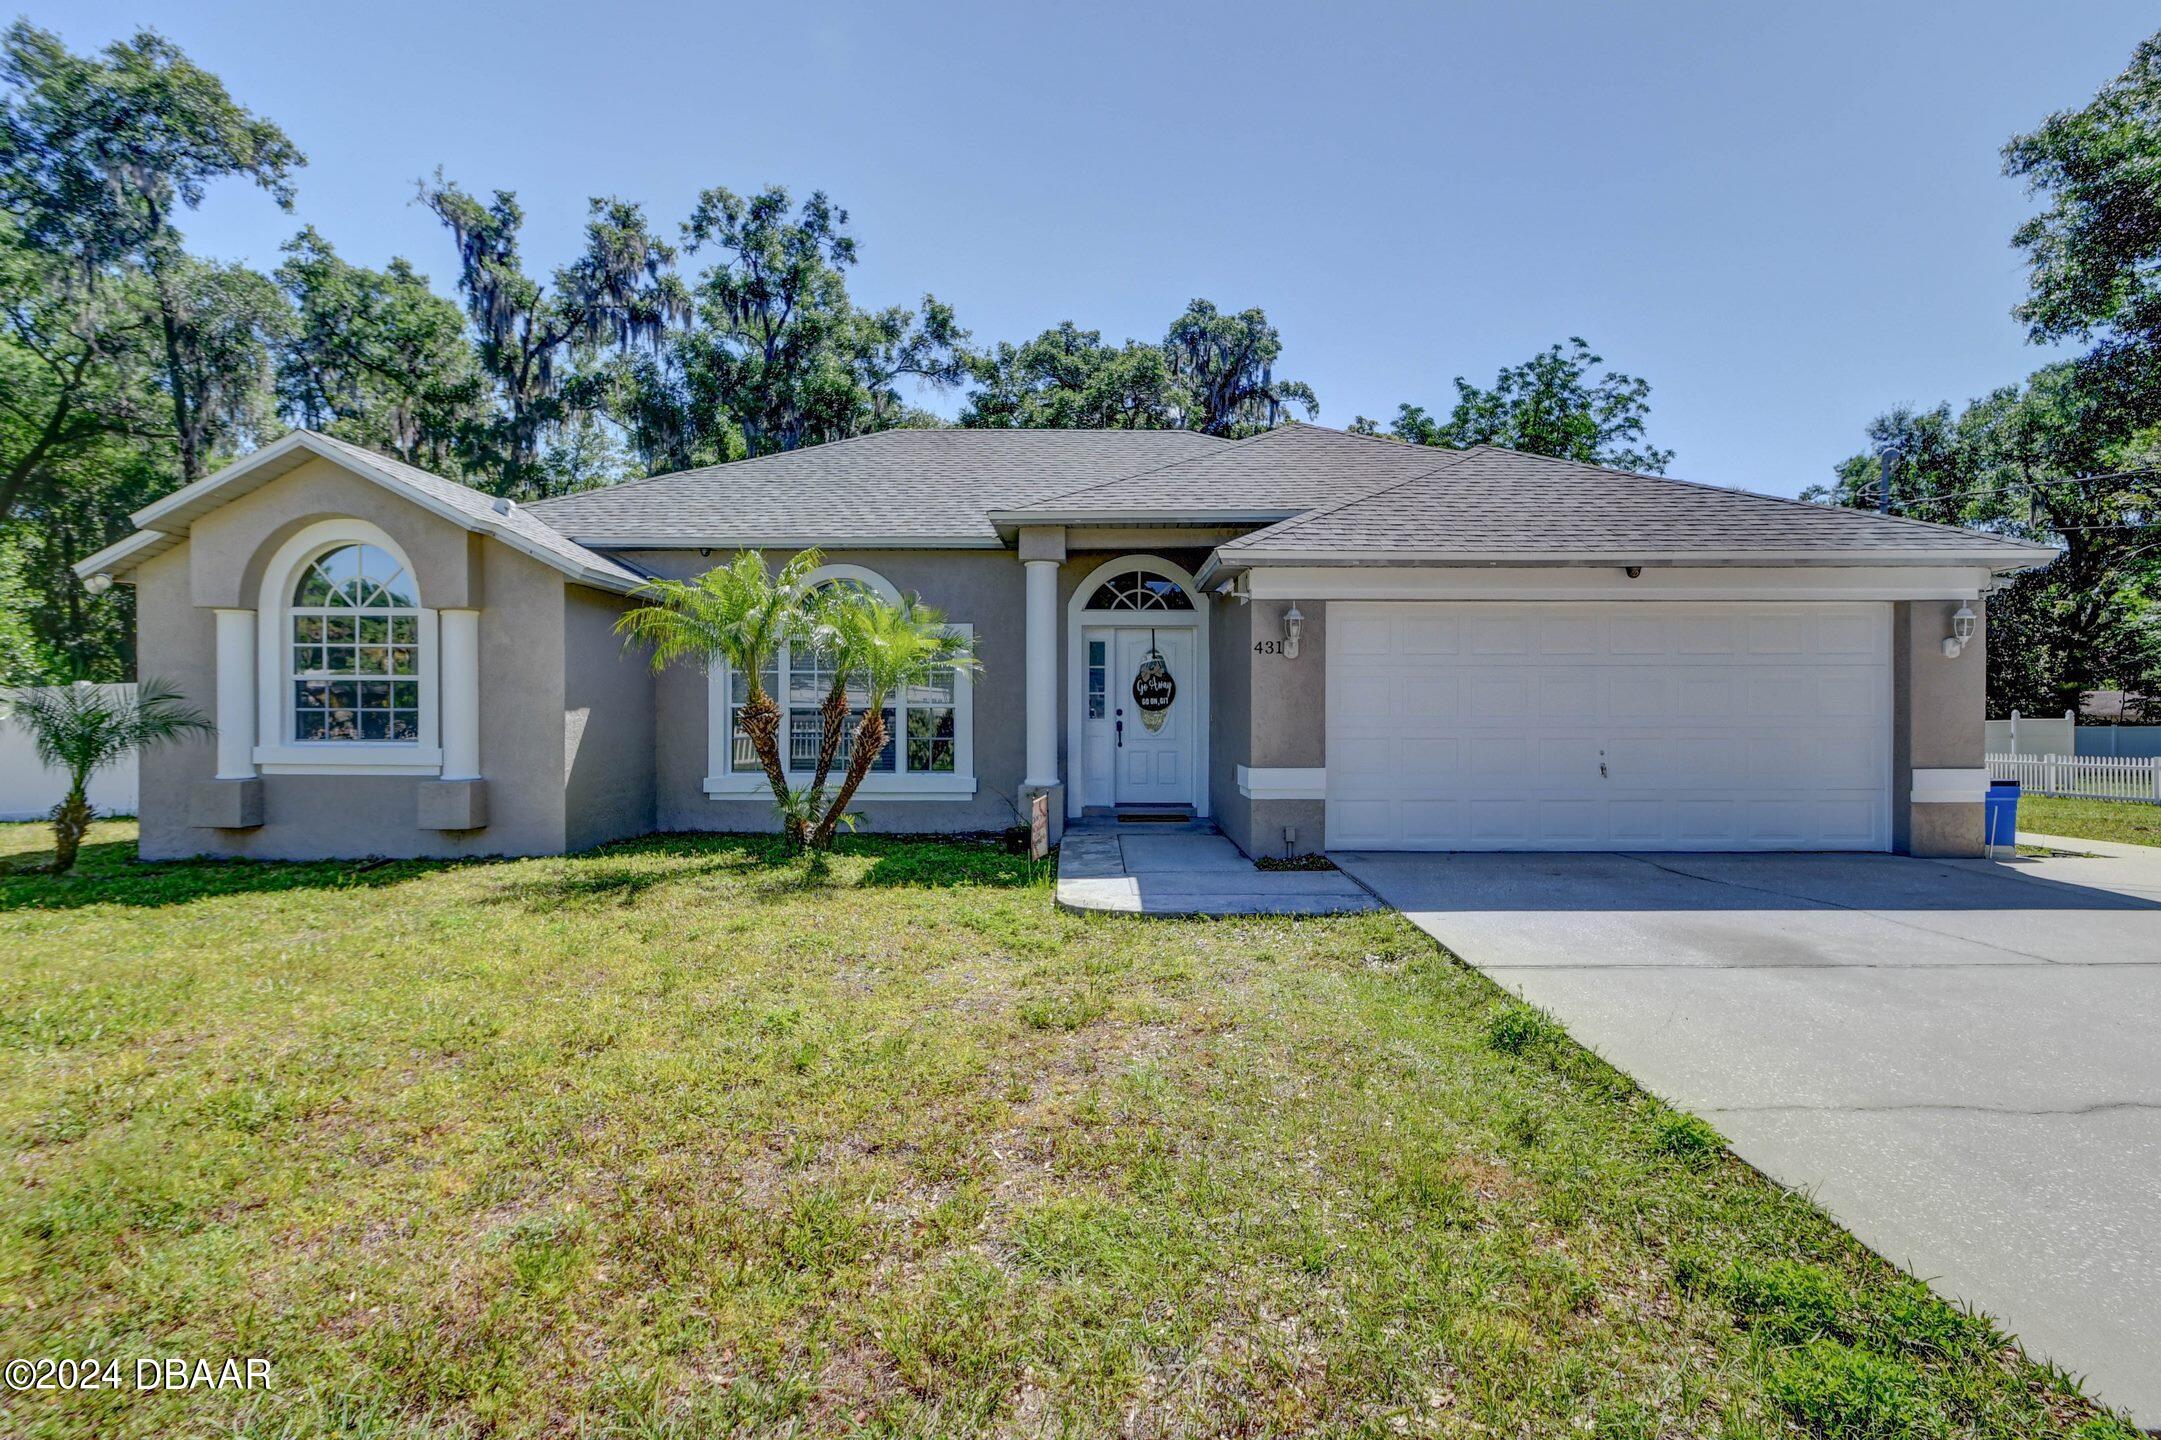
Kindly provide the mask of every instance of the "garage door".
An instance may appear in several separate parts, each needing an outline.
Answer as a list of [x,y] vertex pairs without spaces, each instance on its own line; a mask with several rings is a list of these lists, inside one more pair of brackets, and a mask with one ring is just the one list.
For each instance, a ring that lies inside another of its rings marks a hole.
[[1334,603],[1327,612],[1327,843],[1334,849],[1888,849],[1891,704],[1889,605],[1701,603]]

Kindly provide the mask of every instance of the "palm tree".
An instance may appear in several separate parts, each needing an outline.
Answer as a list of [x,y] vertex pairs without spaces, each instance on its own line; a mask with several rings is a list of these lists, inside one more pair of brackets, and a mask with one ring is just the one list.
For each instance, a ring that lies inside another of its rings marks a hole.
[[200,712],[184,704],[178,691],[158,681],[144,680],[132,699],[106,688],[79,681],[71,686],[21,689],[9,693],[14,719],[30,732],[38,758],[47,766],[67,771],[70,787],[51,813],[56,838],[52,873],[64,874],[74,866],[82,838],[94,816],[85,791],[91,775],[132,753],[178,740],[192,733],[214,733],[215,725]]
[[924,682],[939,668],[973,671],[980,668],[972,639],[949,631],[943,612],[910,596],[897,606],[874,598],[849,607],[844,613],[845,647],[854,677],[867,693],[867,707],[854,732],[846,777],[826,814],[817,823],[808,840],[813,849],[828,848],[852,798],[886,742],[885,702],[897,691]]
[[677,659],[694,658],[708,669],[722,663],[744,678],[747,693],[736,722],[751,741],[792,841],[803,842],[808,825],[798,818],[779,743],[783,715],[779,703],[765,690],[764,677],[781,645],[804,633],[808,577],[821,563],[817,551],[801,551],[774,577],[760,552],[746,550],[725,566],[717,567],[689,581],[653,580],[636,591],[653,602],[626,612],[616,623],[616,632],[650,646],[656,672]]

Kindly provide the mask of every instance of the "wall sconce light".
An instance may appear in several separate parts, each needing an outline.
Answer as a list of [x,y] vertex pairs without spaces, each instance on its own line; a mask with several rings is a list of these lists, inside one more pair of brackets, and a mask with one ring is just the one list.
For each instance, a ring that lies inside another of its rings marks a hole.
[[1976,615],[1970,605],[1962,603],[1951,619],[1951,635],[1942,642],[1943,654],[1949,658],[1957,658],[1974,635],[1976,624]]
[[1289,658],[1296,658],[1300,651],[1304,621],[1302,614],[1294,602],[1283,616],[1284,645],[1283,654]]

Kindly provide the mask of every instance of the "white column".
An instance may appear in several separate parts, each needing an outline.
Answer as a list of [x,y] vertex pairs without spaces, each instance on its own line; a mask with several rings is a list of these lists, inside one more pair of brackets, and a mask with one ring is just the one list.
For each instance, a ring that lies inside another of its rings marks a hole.
[[446,780],[480,779],[479,667],[478,610],[445,608],[438,611],[439,691],[439,720],[442,756],[441,777]]
[[1026,576],[1026,760],[1024,786],[1049,787],[1059,784],[1057,761],[1057,561],[1032,559],[1024,561]]
[[257,692],[256,679],[257,656],[256,611],[220,608],[215,611],[215,706],[217,778],[223,780],[254,779],[256,772],[253,755],[256,741]]

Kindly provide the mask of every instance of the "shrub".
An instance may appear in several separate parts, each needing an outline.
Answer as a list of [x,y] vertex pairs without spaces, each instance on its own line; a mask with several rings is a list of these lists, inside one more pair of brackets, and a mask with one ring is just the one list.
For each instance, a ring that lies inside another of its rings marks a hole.
[[1486,1038],[1491,1047],[1505,1054],[1520,1055],[1540,1044],[1558,1038],[1563,1032],[1545,1013],[1525,1004],[1510,1002],[1489,1016],[1486,1029]]
[[1656,1118],[1653,1148],[1657,1154],[1684,1159],[1691,1159],[1714,1153],[1723,1148],[1723,1138],[1711,1125],[1695,1116],[1675,1111],[1664,1111]]
[[1768,1389],[1773,1399],[1792,1417],[1824,1440],[1900,1440],[1943,1435],[1948,1431],[1943,1414],[1928,1397],[1922,1375],[1903,1360],[1851,1348],[1832,1340],[1819,1340],[1780,1356],[1774,1364]]

